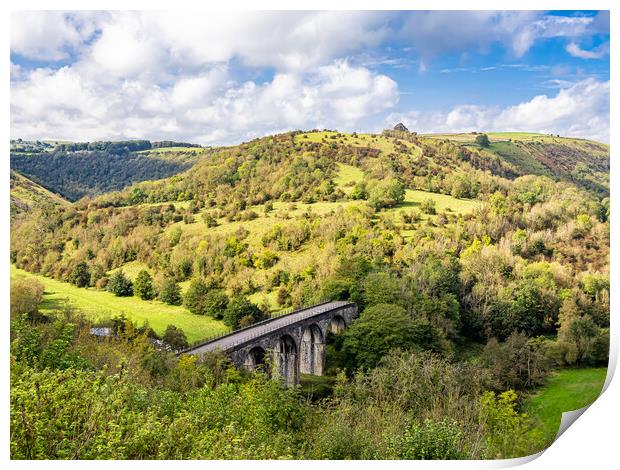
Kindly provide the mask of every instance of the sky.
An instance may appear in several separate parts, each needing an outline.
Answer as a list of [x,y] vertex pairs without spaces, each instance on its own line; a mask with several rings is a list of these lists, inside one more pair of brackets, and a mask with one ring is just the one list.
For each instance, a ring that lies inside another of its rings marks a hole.
[[402,121],[410,130],[420,132],[525,131],[559,134],[609,142],[610,44],[608,11],[468,11],[176,12],[90,12],[26,11],[11,13],[11,138],[83,141],[132,139],[177,140],[210,145],[229,145],[288,130],[335,129],[346,132],[378,132]]

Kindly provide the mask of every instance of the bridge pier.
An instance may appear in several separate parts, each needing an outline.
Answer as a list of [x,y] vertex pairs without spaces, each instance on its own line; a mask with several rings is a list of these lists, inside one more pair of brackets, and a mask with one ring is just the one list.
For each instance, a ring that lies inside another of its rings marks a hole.
[[301,373],[315,375],[319,376],[323,375],[325,359],[325,348],[324,335],[320,328],[316,323],[306,328],[301,339],[300,352],[300,369]]
[[279,377],[283,380],[286,386],[295,385],[299,383],[299,358],[298,349],[294,339],[289,335],[284,335],[278,342],[274,352],[274,370]]

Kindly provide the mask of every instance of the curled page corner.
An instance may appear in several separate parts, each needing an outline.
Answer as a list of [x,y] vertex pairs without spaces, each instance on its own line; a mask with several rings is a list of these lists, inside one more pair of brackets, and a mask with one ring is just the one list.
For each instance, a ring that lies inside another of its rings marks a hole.
[[559,428],[553,441],[554,443],[582,414],[592,405],[590,404],[584,407],[575,410],[567,411],[562,413],[561,422]]
[[610,360],[608,364],[606,378],[602,388],[597,398],[591,403],[581,408],[574,410],[564,412],[563,411],[559,428],[553,441],[550,445],[551,445],[581,416],[607,389],[613,377],[615,370],[615,361],[614,363]]

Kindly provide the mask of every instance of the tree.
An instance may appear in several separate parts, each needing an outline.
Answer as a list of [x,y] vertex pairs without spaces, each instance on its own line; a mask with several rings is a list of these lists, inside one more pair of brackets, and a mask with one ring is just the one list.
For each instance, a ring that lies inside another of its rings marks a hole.
[[194,279],[191,283],[184,297],[184,303],[188,310],[194,314],[203,315],[205,314],[205,300],[209,290],[205,283],[200,279]]
[[175,351],[181,350],[189,346],[186,336],[182,329],[178,328],[173,325],[168,325],[163,336],[162,340],[171,347]]
[[475,140],[476,144],[482,147],[486,148],[490,146],[490,141],[487,134],[481,134],[477,136]]
[[76,265],[71,274],[69,278],[70,282],[78,287],[87,287],[90,282],[90,272],[88,266],[85,262],[81,262]]
[[366,306],[372,306],[378,304],[395,304],[399,303],[400,297],[400,286],[398,280],[392,277],[388,273],[382,272],[368,274],[363,283],[363,298]]
[[152,283],[152,279],[149,273],[145,270],[141,270],[138,274],[135,280],[134,285],[134,295],[138,296],[143,300],[150,300],[154,298],[155,292]]
[[397,349],[406,350],[417,349],[414,325],[411,318],[403,308],[398,305],[383,303],[365,309],[360,316],[344,333],[343,349],[353,367],[361,367],[367,369],[375,367],[379,362],[390,350]]
[[132,283],[125,275],[121,268],[111,276],[108,282],[107,286],[107,290],[113,293],[117,296],[131,296],[133,293],[133,287]]
[[351,193],[351,198],[355,200],[365,200],[369,197],[366,184],[365,181],[358,181],[355,185],[352,192]]
[[218,319],[222,319],[228,305],[228,298],[224,290],[220,289],[212,289],[207,292],[203,303],[204,309],[204,314],[213,318]]
[[226,325],[233,329],[238,327],[242,318],[247,327],[249,319],[244,319],[244,317],[250,317],[254,322],[260,320],[262,316],[262,313],[258,307],[252,303],[246,298],[242,296],[236,296],[231,299],[224,314],[223,320]]
[[375,184],[370,191],[368,199],[369,203],[377,210],[383,208],[392,207],[404,201],[405,191],[403,184],[394,178],[390,177]]
[[480,357],[481,364],[487,368],[491,376],[495,380],[494,388],[498,390],[530,388],[540,384],[547,374],[550,366],[549,361],[544,354],[544,342],[537,338],[529,338],[522,333],[515,332],[508,337],[505,342],[501,343],[494,338],[490,339]]
[[181,291],[179,286],[173,278],[167,278],[162,282],[159,293],[159,298],[161,301],[170,305],[181,305]]

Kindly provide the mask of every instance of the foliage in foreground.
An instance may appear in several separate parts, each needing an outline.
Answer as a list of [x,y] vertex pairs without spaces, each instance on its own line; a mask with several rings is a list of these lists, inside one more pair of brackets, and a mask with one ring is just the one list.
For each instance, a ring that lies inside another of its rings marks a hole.
[[[390,353],[372,370],[356,374],[353,381],[340,374],[333,396],[314,404],[301,395],[299,389],[288,389],[264,375],[237,371],[223,356],[211,355],[199,361],[193,356],[175,357],[172,353],[155,349],[146,332],[137,330],[127,321],[112,338],[96,340],[88,334],[89,325],[71,312],[65,312],[65,320],[30,320],[27,314],[13,315],[11,337],[11,455],[13,459],[233,459],[460,458],[522,455],[530,450],[525,435],[529,421],[516,411],[514,401],[484,401],[485,372],[473,365],[453,364],[428,352]],[[489,436],[520,445],[500,447]],[[510,423],[517,418],[519,427]]]

